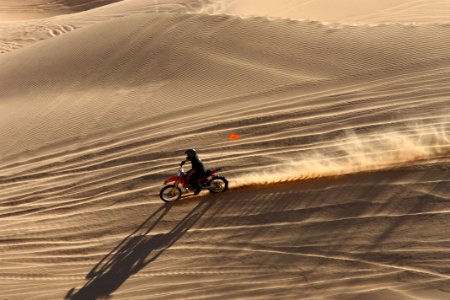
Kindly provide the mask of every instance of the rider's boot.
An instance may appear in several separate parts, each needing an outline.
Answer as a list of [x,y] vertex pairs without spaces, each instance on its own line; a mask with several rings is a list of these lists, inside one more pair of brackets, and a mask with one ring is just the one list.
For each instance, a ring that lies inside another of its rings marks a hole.
[[201,192],[202,188],[198,185],[196,185],[193,187],[194,195],[197,195]]

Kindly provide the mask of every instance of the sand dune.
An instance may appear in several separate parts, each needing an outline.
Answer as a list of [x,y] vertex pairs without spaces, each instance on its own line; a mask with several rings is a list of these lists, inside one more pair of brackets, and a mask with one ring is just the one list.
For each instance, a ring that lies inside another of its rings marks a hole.
[[[443,118],[447,114],[441,110],[446,108],[446,61],[449,56],[447,42],[439,37],[450,34],[450,28],[440,25],[413,27],[400,25],[331,29],[323,25],[308,22],[272,21],[221,16],[163,14],[156,16],[144,14],[96,24],[58,38],[46,40],[16,52],[1,56],[0,86],[4,105],[15,107],[1,122],[15,126],[5,133],[2,154],[46,146],[45,141],[57,142],[100,133],[103,139],[105,131],[117,134],[111,127],[124,127],[151,119],[161,121],[167,118],[160,116],[187,110],[203,110],[214,118],[216,113],[231,115],[253,104],[255,98],[260,99],[257,105],[278,101],[279,110],[294,116],[294,110],[304,114],[308,106],[317,115],[319,106],[327,110],[330,93],[335,101],[330,105],[339,105],[344,113],[350,113],[366,101],[371,103],[370,109],[394,106],[407,107],[409,102],[432,105],[436,111],[430,112],[430,116]],[[395,85],[410,85],[409,80],[417,80],[410,90],[411,96],[406,99],[404,90],[395,89]],[[37,126],[29,137],[16,139],[17,134],[26,134],[31,131],[21,128],[30,124]],[[428,90],[420,90],[435,85],[433,103],[427,100]],[[377,102],[385,94],[405,99],[399,102],[384,98]],[[266,42],[265,35],[273,37],[270,44],[261,52]],[[273,106],[257,114],[273,114]],[[112,31],[114,36],[107,39],[97,39]],[[201,103],[221,108],[197,107]],[[351,101],[351,105],[343,110],[342,103]],[[363,95],[348,96],[348,93],[357,91]],[[28,100],[39,105],[24,105]],[[371,92],[382,87],[388,91]],[[407,75],[396,75],[407,70]],[[382,38],[384,43],[377,42]]]
[[[275,2],[235,1],[125,1],[35,1],[19,7],[18,2],[0,1],[11,19],[0,23],[0,234],[0,297],[7,299],[280,299],[446,299],[450,298],[449,237],[450,88],[448,84],[450,53],[446,36],[450,35],[445,1],[364,1],[364,5],[339,0],[339,10],[325,10],[325,1],[286,1],[276,7]],[[230,184],[230,192],[218,195],[187,196],[173,205],[164,205],[157,195],[164,179],[174,174],[186,148],[197,147],[207,167],[222,166]],[[228,140],[230,133],[240,134],[240,139]]]
[[159,0],[155,1],[141,0],[106,0],[88,1],[84,0],[70,1],[45,1],[37,0],[22,2],[7,0],[0,0],[0,50],[0,54],[24,47],[33,43],[69,32],[75,29],[85,27],[91,24],[143,13],[151,14],[168,13],[220,15],[226,14],[246,18],[250,17],[279,18],[308,21],[317,21],[335,27],[358,24],[373,25],[391,23],[416,24],[447,24],[450,19],[450,4],[445,0],[436,0],[410,1],[336,0],[332,2],[320,0],[299,0],[282,2],[271,0],[232,0],[228,1],[216,0]]

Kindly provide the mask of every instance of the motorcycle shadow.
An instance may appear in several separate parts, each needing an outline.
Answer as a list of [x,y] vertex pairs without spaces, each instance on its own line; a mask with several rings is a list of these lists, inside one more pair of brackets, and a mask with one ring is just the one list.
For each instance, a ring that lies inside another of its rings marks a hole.
[[[173,206],[173,203],[167,203],[162,206],[150,216],[135,230],[124,239],[112,250],[100,260],[86,276],[87,281],[81,289],[71,288],[64,299],[79,300],[85,300],[102,298],[106,298],[115,291],[131,276],[146,267],[153,262],[182,237],[209,209],[213,205],[215,201],[207,200],[201,200],[190,212],[167,233],[151,235],[151,231],[160,222]],[[188,199],[197,197],[192,194]]]

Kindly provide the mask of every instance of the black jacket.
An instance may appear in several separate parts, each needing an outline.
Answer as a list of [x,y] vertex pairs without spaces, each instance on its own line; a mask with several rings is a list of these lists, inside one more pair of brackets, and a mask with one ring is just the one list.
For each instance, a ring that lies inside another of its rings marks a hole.
[[200,174],[205,174],[206,172],[205,168],[201,160],[196,156],[190,159],[192,167],[193,171],[194,170]]

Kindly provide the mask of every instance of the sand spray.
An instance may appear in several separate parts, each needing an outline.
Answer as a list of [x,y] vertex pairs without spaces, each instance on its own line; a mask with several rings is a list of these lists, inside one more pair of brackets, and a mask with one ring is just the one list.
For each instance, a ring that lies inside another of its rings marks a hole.
[[334,141],[330,141],[329,146],[316,150],[306,150],[293,157],[277,158],[278,162],[263,169],[238,175],[230,178],[232,187],[239,187],[295,181],[317,178],[383,170],[398,167],[412,165],[417,162],[450,155],[450,130],[448,122],[440,122],[439,125],[415,125],[414,127],[399,131],[391,130],[363,135],[352,132],[347,132],[344,137]]

